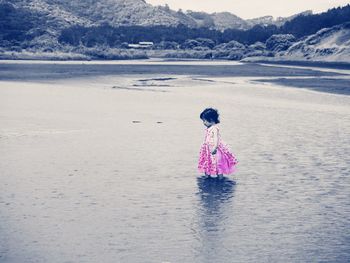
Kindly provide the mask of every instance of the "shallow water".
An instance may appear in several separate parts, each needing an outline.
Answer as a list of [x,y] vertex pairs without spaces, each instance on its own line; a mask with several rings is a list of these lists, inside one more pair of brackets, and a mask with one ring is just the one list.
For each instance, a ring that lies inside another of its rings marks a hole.
[[[0,82],[0,152],[1,156],[0,215],[0,262],[274,262],[348,262],[350,256],[350,96],[326,93],[252,82],[252,78],[244,77],[254,69],[229,77],[214,73],[215,77],[196,79],[185,66],[183,74],[155,74],[113,75],[65,80],[54,79],[46,83],[7,81]],[[203,137],[203,127],[197,116],[206,105],[220,109],[222,138],[230,145],[240,162],[238,172],[221,180],[215,178],[203,179],[196,171],[198,153]],[[282,75],[293,70],[280,69]],[[274,76],[278,75],[279,68],[273,68]],[[136,84],[143,83],[147,82],[141,90]]]

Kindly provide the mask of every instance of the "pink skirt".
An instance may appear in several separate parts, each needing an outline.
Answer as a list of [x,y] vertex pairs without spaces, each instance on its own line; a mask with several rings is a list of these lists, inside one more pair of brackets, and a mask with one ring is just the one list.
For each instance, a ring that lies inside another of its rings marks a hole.
[[228,147],[221,143],[219,143],[216,154],[211,154],[208,144],[204,143],[200,149],[200,153],[198,167],[199,172],[204,173],[207,175],[213,175],[224,174],[229,175],[235,172],[238,161],[234,155],[229,151]]

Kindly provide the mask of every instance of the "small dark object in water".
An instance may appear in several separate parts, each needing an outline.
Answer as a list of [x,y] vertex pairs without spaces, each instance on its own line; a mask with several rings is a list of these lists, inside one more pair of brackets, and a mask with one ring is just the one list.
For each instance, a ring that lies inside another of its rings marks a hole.
[[135,120],[131,122],[135,123],[141,123],[141,121]]
[[157,123],[164,123],[161,121],[157,121]]
[[154,81],[162,81],[173,80],[177,78],[168,77],[164,77],[166,78],[157,78],[143,79],[138,80],[143,82],[146,81],[156,80]]
[[137,84],[133,84],[134,87],[170,87],[170,85],[155,84],[151,83],[152,84],[140,84],[142,85]]

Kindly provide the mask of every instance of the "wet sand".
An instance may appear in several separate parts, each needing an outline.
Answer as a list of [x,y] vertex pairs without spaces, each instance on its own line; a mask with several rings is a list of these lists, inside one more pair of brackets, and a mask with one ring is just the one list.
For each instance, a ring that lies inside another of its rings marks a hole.
[[291,78],[284,78],[262,79],[258,79],[255,81],[266,82],[286,86],[288,87],[303,88],[309,89],[322,92],[334,93],[337,94],[350,95],[350,78],[348,77],[343,79],[338,77],[332,78],[322,77],[324,78],[300,78],[295,77]]
[[[76,66],[61,64],[51,69],[45,64],[0,64],[0,161],[1,175],[0,196],[0,262],[305,262],[311,260],[317,262],[345,262],[349,259],[350,199],[350,100],[349,96],[281,86],[277,84],[255,82],[258,77],[282,77],[287,75],[313,77],[337,77],[337,73],[302,69],[238,65],[182,65],[145,66],[131,63],[118,67],[101,65],[80,69]],[[238,172],[222,181],[201,178],[196,169],[198,153],[204,134],[204,129],[198,115],[208,105],[220,109],[222,135],[240,161]],[[252,76],[255,70],[259,76]]]

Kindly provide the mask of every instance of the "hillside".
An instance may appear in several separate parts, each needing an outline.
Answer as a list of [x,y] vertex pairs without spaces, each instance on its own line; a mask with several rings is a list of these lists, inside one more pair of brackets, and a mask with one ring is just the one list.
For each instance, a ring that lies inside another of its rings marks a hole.
[[188,11],[186,12],[172,10],[167,6],[153,6],[142,0],[86,0],[82,1],[78,0],[0,0],[0,4],[10,4],[15,8],[25,10],[28,12],[32,12],[50,21],[54,21],[56,26],[62,28],[73,25],[92,26],[106,23],[112,26],[156,26],[160,25],[167,26],[174,26],[183,25],[189,27],[204,27],[221,31],[228,29],[232,29],[247,30],[258,24],[282,26],[284,22],[291,20],[294,16],[287,18],[279,18],[275,20],[269,16],[255,19],[245,20],[229,12],[209,13]]
[[86,0],[82,1],[76,0],[15,0],[13,1],[1,1],[4,2],[13,3],[18,7],[35,11],[55,18],[59,20],[64,19],[71,24],[82,24],[87,25],[107,23],[113,26],[128,25],[139,25],[143,26],[158,25],[175,26],[179,24],[183,24],[187,26],[196,26],[195,22],[191,18],[170,10],[153,6],[142,0]]
[[200,12],[188,11],[185,14],[193,18],[196,22],[198,27],[204,27],[217,30],[222,31],[226,29],[231,28],[243,30],[246,30],[250,28],[249,24],[243,19],[231,13],[227,12],[221,12],[209,14],[204,12]]
[[[163,50],[170,49],[174,55],[181,50],[191,50],[183,56],[192,57],[195,52],[200,57],[237,59],[258,56],[273,56],[309,59],[342,59],[347,60],[349,34],[346,33],[350,22],[350,5],[331,9],[326,12],[318,14],[313,14],[309,11],[285,18],[280,17],[276,19],[270,16],[247,20],[242,19],[235,15],[228,12],[209,13],[188,11],[184,12],[171,10],[168,6],[153,6],[142,0],[0,0],[0,52],[66,52],[89,54],[103,58],[109,57],[109,49],[114,49],[112,57],[124,57],[124,53],[116,50],[129,48],[128,44],[146,41],[153,42],[152,50]],[[320,29],[333,27],[333,29]],[[144,52],[139,54],[144,57]]]
[[310,10],[308,10],[303,12],[287,17],[277,17],[275,20],[273,16],[265,16],[246,20],[247,26],[248,28],[252,27],[256,25],[266,25],[264,26],[271,25],[275,25],[279,27],[284,25],[286,22],[290,21],[299,16],[307,16],[312,15],[312,11]]
[[284,53],[281,53],[280,56],[282,58],[294,60],[303,60],[326,61],[350,62],[350,23],[346,23],[344,24],[335,26],[331,28],[326,28],[319,31],[315,34],[309,36],[305,39],[294,44]]

